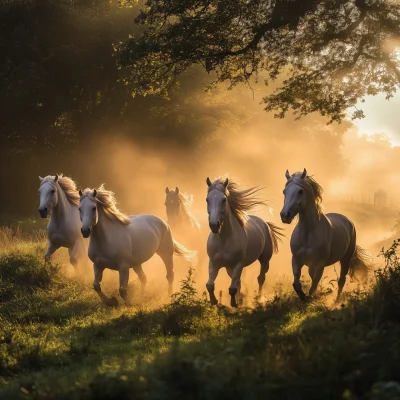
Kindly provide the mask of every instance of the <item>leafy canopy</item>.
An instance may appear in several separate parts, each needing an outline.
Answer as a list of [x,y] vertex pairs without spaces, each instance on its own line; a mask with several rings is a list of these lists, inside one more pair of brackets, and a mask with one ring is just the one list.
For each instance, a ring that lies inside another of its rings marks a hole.
[[[399,62],[396,56],[396,41],[400,31],[400,2],[393,0],[181,0],[147,0],[136,19],[136,23],[146,25],[147,29],[139,36],[130,39],[119,46],[119,62],[126,70],[126,81],[132,85],[135,94],[167,93],[179,75],[193,65],[198,64],[215,75],[215,82],[229,82],[231,86],[241,83],[249,83],[251,79],[266,75],[266,84],[278,79],[279,85],[263,99],[266,111],[275,111],[277,117],[283,118],[290,108],[299,117],[317,111],[335,121],[344,119],[346,108],[353,107],[366,96],[384,92],[389,99],[396,90],[400,82]],[[352,118],[363,118],[362,111],[356,109]]]

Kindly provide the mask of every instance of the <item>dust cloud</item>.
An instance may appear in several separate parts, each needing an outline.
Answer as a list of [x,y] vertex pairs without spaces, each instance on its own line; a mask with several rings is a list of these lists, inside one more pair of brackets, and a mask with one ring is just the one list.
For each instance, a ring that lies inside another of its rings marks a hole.
[[[262,197],[270,202],[273,209],[272,215],[266,210],[255,210],[255,214],[284,228],[285,239],[280,245],[280,253],[272,257],[264,291],[268,296],[279,290],[291,290],[291,257],[289,243],[295,221],[289,226],[281,224],[279,213],[282,207],[286,168],[292,173],[304,168],[324,187],[323,200],[324,212],[339,212],[349,217],[356,224],[358,244],[365,248],[375,260],[382,243],[390,243],[391,231],[397,217],[400,188],[398,184],[397,170],[400,148],[393,147],[389,139],[382,135],[368,137],[359,135],[356,127],[348,122],[338,125],[327,125],[324,118],[312,115],[296,122],[291,116],[279,121],[261,110],[258,91],[253,99],[251,91],[235,89],[229,95],[239,97],[253,113],[245,127],[234,130],[219,126],[194,148],[184,146],[167,149],[154,143],[150,146],[136,144],[116,132],[111,136],[98,140],[91,153],[90,173],[83,183],[89,187],[95,187],[104,182],[106,188],[115,192],[121,210],[129,214],[155,214],[166,220],[164,201],[166,187],[174,188],[178,186],[180,190],[194,195],[193,212],[202,225],[201,234],[189,231],[176,239],[186,246],[205,251],[207,238],[209,233],[205,200],[207,190],[206,177],[213,178],[226,173],[235,178],[245,187],[263,186]],[[144,265],[151,293],[166,291],[165,269],[160,259],[156,256]],[[254,264],[247,269],[243,280],[244,290],[251,299],[256,288],[256,277],[259,272],[259,266]],[[200,293],[204,291],[208,273],[207,262],[197,267],[196,282]],[[176,258],[175,290],[179,289],[179,281],[187,275],[188,263]],[[223,291],[225,304],[229,280],[223,269],[216,280],[216,293]],[[387,206],[373,206],[373,192],[382,188],[387,192],[388,202]],[[328,267],[322,281],[329,286],[341,267]],[[118,284],[117,274],[107,270],[105,280],[116,289]],[[210,94],[204,94],[199,106],[206,107]],[[130,282],[136,287],[138,278],[131,272]],[[303,268],[303,278],[308,278],[307,268]],[[332,288],[336,292],[337,286],[335,281]]]

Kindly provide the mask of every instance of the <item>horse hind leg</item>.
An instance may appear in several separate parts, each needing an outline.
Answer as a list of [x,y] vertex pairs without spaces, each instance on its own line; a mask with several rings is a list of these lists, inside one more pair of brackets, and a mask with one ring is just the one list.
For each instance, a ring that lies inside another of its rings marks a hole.
[[141,297],[145,296],[144,295],[147,282],[147,278],[143,270],[142,265],[137,265],[132,267],[136,274],[137,274],[141,284]]
[[159,254],[159,255],[163,261],[167,271],[166,278],[168,282],[168,296],[171,296],[173,293],[174,272],[174,267],[173,254],[171,251],[171,254],[162,254],[164,253]]
[[355,250],[355,246],[351,245],[348,250],[344,256],[340,261],[341,268],[339,280],[338,278],[338,292],[336,300],[336,302],[339,302],[340,300],[343,289],[346,282],[346,277],[349,271],[351,260],[354,254]]
[[263,255],[259,257],[260,267],[260,273],[258,277],[257,276],[258,286],[258,297],[261,297],[262,293],[263,286],[265,282],[266,278],[266,273],[267,273],[269,269],[270,257],[266,257]]

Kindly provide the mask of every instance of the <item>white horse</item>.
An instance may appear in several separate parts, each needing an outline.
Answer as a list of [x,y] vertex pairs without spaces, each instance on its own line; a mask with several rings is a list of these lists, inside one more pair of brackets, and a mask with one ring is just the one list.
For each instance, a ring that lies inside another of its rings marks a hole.
[[340,261],[341,267],[340,276],[338,280],[338,290],[337,301],[339,300],[346,281],[346,276],[350,270],[350,275],[358,274],[366,279],[369,267],[368,263],[369,259],[364,250],[356,244],[356,231],[352,222],[342,214],[332,213],[324,214],[321,209],[322,195],[322,188],[312,177],[308,176],[305,168],[302,173],[298,172],[292,175],[286,170],[286,185],[284,191],[284,205],[280,215],[283,223],[290,224],[295,217],[299,214],[299,221],[294,230],[291,237],[292,266],[294,278],[293,286],[300,299],[305,300],[307,297],[302,289],[300,280],[302,267],[305,265],[309,267],[309,274],[312,280],[312,284],[309,293],[310,297],[315,292],[322,276],[325,267]]
[[138,276],[141,284],[143,294],[147,280],[141,265],[150,259],[154,254],[158,254],[164,262],[167,271],[168,289],[168,295],[172,295],[174,274],[173,255],[183,256],[186,260],[190,260],[195,254],[174,240],[168,224],[161,219],[153,215],[143,215],[127,216],[118,210],[113,192],[106,190],[102,184],[97,190],[85,189],[84,193],[80,190],[80,218],[82,222],[82,235],[86,238],[90,237],[88,255],[94,266],[94,281],[93,286],[103,302],[109,306],[117,306],[118,302],[116,298],[109,299],[102,293],[100,284],[105,267],[119,272],[120,282],[119,294],[127,303],[127,290],[129,278],[129,271],[131,267]]
[[209,279],[206,285],[212,306],[218,303],[214,293],[214,283],[221,267],[226,267],[227,272],[231,279],[229,291],[232,307],[237,307],[236,296],[240,292],[242,269],[258,260],[260,263],[260,273],[258,277],[259,290],[257,294],[261,295],[266,273],[269,269],[269,262],[274,252],[278,252],[278,242],[283,235],[278,227],[269,222],[265,222],[260,218],[246,213],[258,205],[266,205],[266,203],[253,196],[260,190],[255,188],[239,191],[236,183],[231,179],[221,177],[212,182],[207,178],[208,191],[207,200],[207,208],[211,232],[208,239],[207,248],[209,259]]
[[181,192],[177,186],[174,190],[167,187],[165,191],[166,194],[165,203],[168,224],[171,228],[175,237],[176,237],[180,240],[184,238],[185,242],[191,248],[197,249],[198,259],[197,265],[199,270],[206,257],[206,247],[201,234],[201,225],[197,219],[190,210],[193,203],[193,195]]
[[88,240],[82,238],[80,231],[80,223],[78,207],[79,205],[79,195],[75,183],[72,179],[62,175],[39,177],[40,183],[39,193],[40,197],[39,213],[42,218],[46,218],[50,213],[51,217],[47,227],[48,241],[48,249],[45,255],[45,261],[49,262],[55,251],[61,247],[68,248],[70,261],[74,267],[75,271],[79,271],[79,265],[88,260],[87,252],[88,246]]

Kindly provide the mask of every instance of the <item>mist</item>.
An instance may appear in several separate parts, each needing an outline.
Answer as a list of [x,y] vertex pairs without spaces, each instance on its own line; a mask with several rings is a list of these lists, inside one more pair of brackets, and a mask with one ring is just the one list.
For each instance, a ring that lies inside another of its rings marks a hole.
[[[348,122],[341,125],[327,125],[322,117],[311,116],[299,121],[292,119],[278,120],[262,111],[257,99],[252,99],[253,94],[245,89],[236,89],[228,93],[236,102],[256,111],[256,116],[235,131],[228,134],[220,127],[209,133],[194,146],[181,145],[177,141],[171,146],[138,143],[117,132],[101,138],[91,145],[90,153],[74,159],[75,169],[81,173],[80,186],[94,188],[104,183],[106,188],[115,192],[121,210],[129,214],[155,214],[166,220],[165,204],[165,187],[174,188],[178,186],[180,190],[194,195],[193,213],[201,223],[201,245],[204,250],[209,232],[205,200],[207,191],[206,177],[214,178],[226,173],[235,178],[245,187],[262,186],[262,197],[268,201],[273,210],[272,215],[268,209],[255,210],[254,214],[283,228],[286,236],[277,255],[273,256],[265,287],[265,293],[270,296],[282,282],[291,282],[291,255],[289,246],[290,236],[297,221],[288,226],[281,223],[279,213],[283,205],[283,189],[286,181],[285,174],[286,168],[292,173],[305,168],[324,188],[323,202],[324,212],[342,212],[355,223],[357,231],[357,241],[378,262],[377,256],[383,242],[388,244],[393,234],[392,229],[397,213],[397,200],[400,194],[396,179],[396,170],[399,148],[393,147],[389,139],[381,134],[371,137],[360,135],[357,128]],[[166,285],[164,268],[157,256],[143,266],[155,293]],[[246,269],[244,280],[245,292],[251,297],[255,291],[259,266],[255,264]],[[200,292],[204,291],[208,272],[207,263],[197,267],[197,287]],[[388,203],[386,207],[373,205],[373,195],[378,188],[387,191]],[[229,280],[224,269],[216,280],[216,293],[222,291],[226,297]],[[175,287],[187,274],[188,264],[177,258]],[[327,267],[322,281],[329,285],[336,277],[337,267]],[[191,232],[185,232],[185,236],[175,238],[189,248]],[[200,101],[198,107],[203,106],[213,94],[202,94],[203,105]],[[303,278],[308,278],[307,268],[303,268]],[[168,134],[173,139],[175,133],[171,130]],[[115,277],[111,281],[115,287],[117,281]],[[111,271],[105,276],[116,276]],[[131,280],[136,280],[132,271]],[[59,171],[68,174],[69,170]]]
[[[264,111],[260,102],[269,89],[261,82],[228,90],[222,84],[205,93],[204,88],[214,78],[195,66],[179,78],[179,83],[165,99],[159,96],[133,97],[123,83],[113,55],[113,46],[141,30],[132,23],[137,8],[118,8],[115,2],[98,2],[102,7],[89,3],[64,4],[47,1],[40,4],[51,17],[45,18],[46,13],[35,14],[35,8],[8,5],[18,18],[3,27],[12,60],[3,63],[6,77],[14,63],[20,73],[9,76],[7,84],[15,90],[2,95],[3,131],[0,153],[1,183],[4,192],[0,200],[2,222],[11,225],[26,218],[37,219],[39,176],[61,173],[72,177],[80,187],[96,187],[104,182],[106,188],[115,192],[121,210],[127,214],[150,213],[166,219],[164,200],[166,186],[194,194],[193,212],[202,225],[201,245],[205,248],[209,232],[205,202],[207,189],[206,177],[214,178],[226,173],[235,178],[245,187],[256,186],[263,187],[262,195],[274,209],[271,215],[267,209],[255,210],[255,214],[284,228],[286,238],[280,246],[280,253],[273,257],[267,277],[265,293],[272,293],[274,285],[285,276],[291,281],[289,240],[296,221],[289,226],[283,226],[278,215],[282,207],[286,170],[293,172],[306,169],[324,188],[323,202],[324,212],[342,212],[356,224],[358,243],[375,258],[380,249],[392,239],[400,194],[397,171],[400,148],[394,147],[389,136],[367,132],[369,136],[362,135],[366,126],[349,122],[327,125],[328,120],[314,113],[297,121],[290,113],[285,119],[275,119],[273,115]],[[385,114],[385,124],[379,116],[382,109],[388,110],[387,103],[373,103],[366,110],[383,132],[387,126],[397,127],[395,112]],[[163,267],[156,257],[143,267],[151,280],[165,286]],[[378,188],[387,191],[388,203],[387,207],[373,207],[373,195]],[[259,266],[248,267],[245,280],[251,294]],[[204,290],[207,273],[207,264],[198,269],[197,281],[199,290]],[[177,261],[177,282],[187,275],[187,264]],[[216,281],[217,291],[228,287],[225,270]],[[192,243],[188,234],[177,239],[188,246]],[[37,227],[45,228],[44,220],[34,220]],[[33,73],[36,80],[21,78]],[[327,273],[334,276],[334,269],[329,267]],[[22,27],[21,20],[31,21]],[[69,46],[72,37],[75,45]]]

